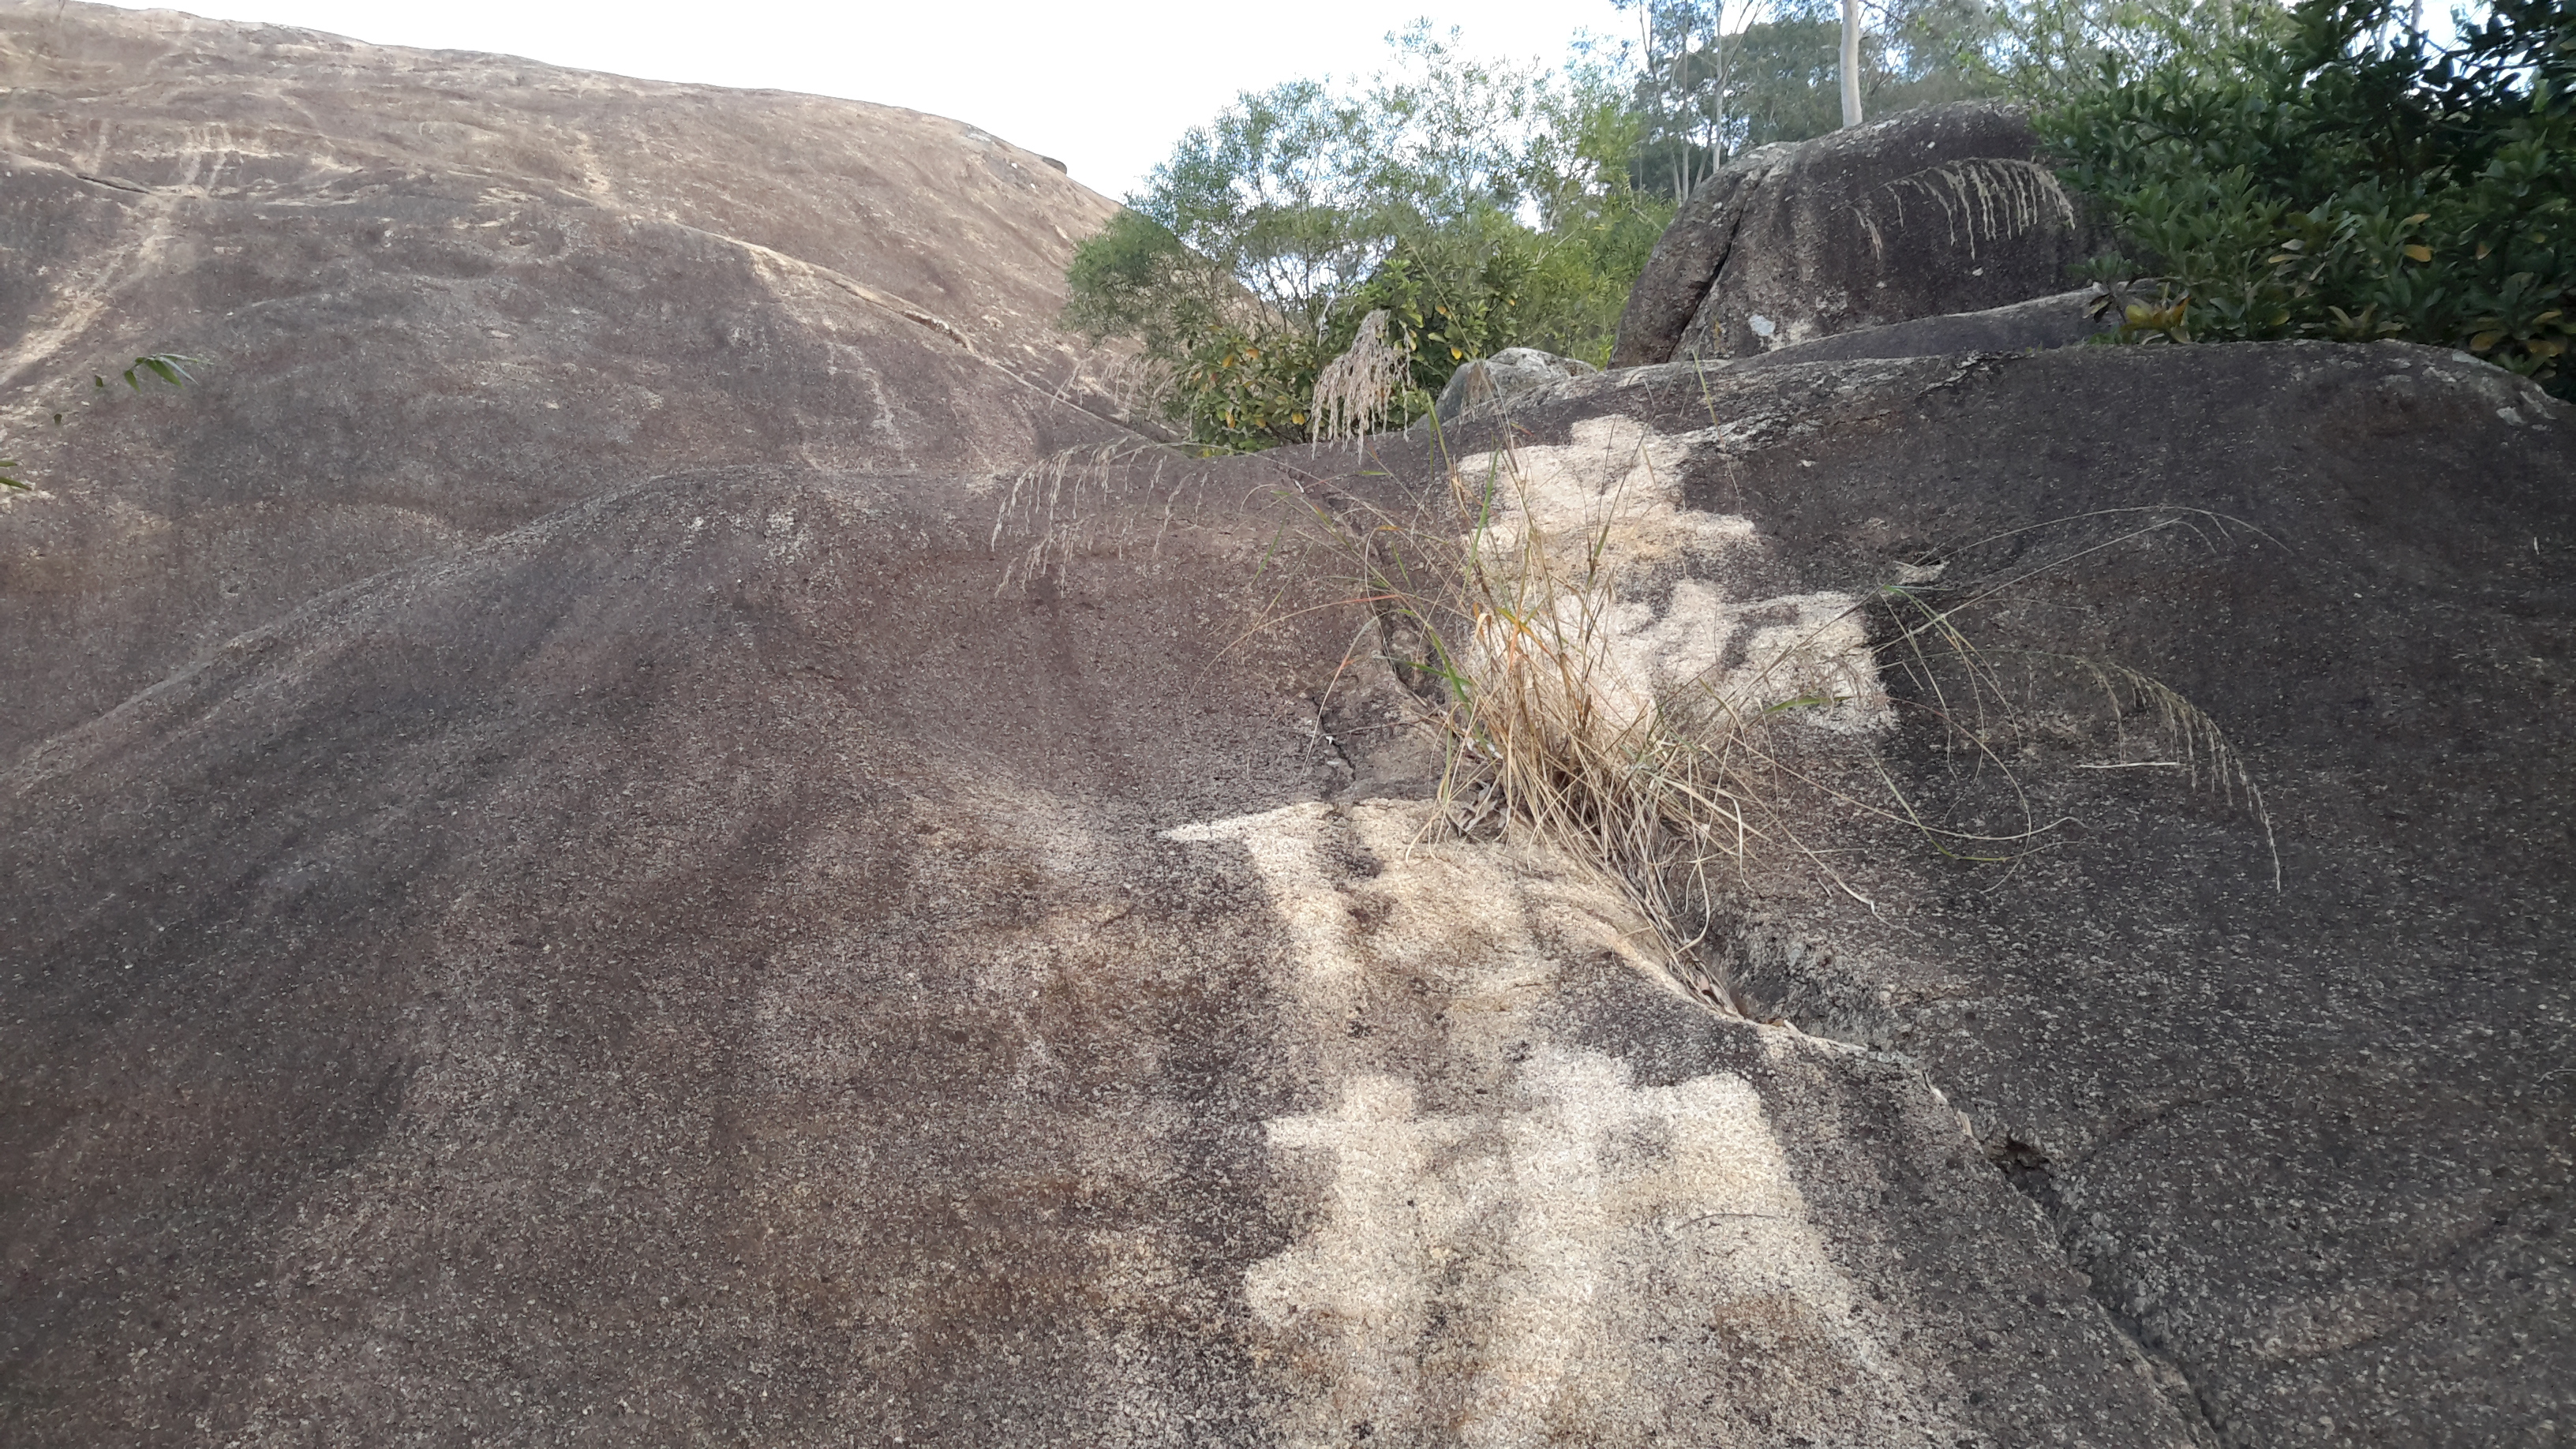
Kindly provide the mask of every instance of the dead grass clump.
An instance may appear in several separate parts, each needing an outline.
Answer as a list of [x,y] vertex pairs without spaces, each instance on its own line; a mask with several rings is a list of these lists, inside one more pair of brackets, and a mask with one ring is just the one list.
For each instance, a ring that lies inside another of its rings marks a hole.
[[1648,926],[1658,964],[1701,1000],[1741,1015],[1746,1009],[1717,961],[1752,859],[1763,850],[1802,855],[1834,877],[1830,865],[1805,847],[1792,813],[1809,788],[1833,789],[1814,766],[1818,735],[1798,727],[1817,712],[1852,704],[1852,694],[1815,687],[1836,676],[1817,657],[1845,632],[1829,620],[1730,670],[1648,689],[1618,652],[1622,535],[1633,521],[1615,498],[1576,533],[1552,533],[1509,454],[1498,454],[1480,477],[1448,470],[1446,491],[1405,519],[1368,509],[1333,521],[1356,559],[1388,653],[1401,678],[1436,701],[1432,718],[1447,747],[1439,818],[1461,835],[1520,830],[1559,850],[1628,901]]
[[1409,353],[1389,338],[1390,313],[1381,308],[1365,315],[1350,347],[1319,371],[1309,409],[1311,437],[1317,442],[1354,441],[1381,428],[1394,415],[1397,398],[1409,377]]
[[[1448,468],[1445,483],[1403,517],[1358,504],[1316,512],[1342,539],[1397,675],[1429,700],[1447,752],[1439,818],[1460,835],[1520,831],[1560,851],[1631,903],[1649,930],[1658,964],[1694,995],[1724,1010],[1751,1015],[1724,965],[1750,907],[1756,861],[1775,860],[1809,872],[1868,908],[1876,908],[1822,841],[1835,821],[1873,820],[1909,831],[1952,859],[2009,865],[2066,822],[2040,820],[2011,763],[1993,744],[2028,704],[1954,618],[1990,588],[1943,608],[1899,584],[1785,632],[1729,668],[1645,688],[1620,652],[1622,557],[1644,557],[1633,514],[1617,498],[1578,525],[1527,497],[1527,483],[1506,451],[1476,477]],[[1954,828],[1900,785],[1879,759],[1873,732],[1848,728],[1855,708],[1891,709],[1881,671],[1913,674],[1916,700],[2019,804],[2018,826]],[[2254,782],[2218,726],[2179,693],[2117,664],[2048,657],[2091,678],[2112,702],[2115,722],[2141,711],[2172,761],[2233,799],[2240,789],[2271,835]]]

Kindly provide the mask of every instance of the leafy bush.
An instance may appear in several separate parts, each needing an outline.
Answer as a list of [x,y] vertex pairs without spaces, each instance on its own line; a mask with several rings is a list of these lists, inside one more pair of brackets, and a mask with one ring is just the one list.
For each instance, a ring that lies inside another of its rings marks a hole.
[[2568,397],[2576,391],[2564,354],[2576,336],[2576,8],[2567,0],[2496,0],[2488,18],[2443,50],[2409,27],[2395,0],[2303,0],[2280,29],[2134,68],[2106,58],[2095,83],[2040,117],[2067,184],[2098,199],[2139,259],[2118,269],[2149,274],[2129,284],[2155,294],[2132,305],[2130,335],[2195,339],[2396,338],[2468,349]]
[[[1390,424],[1419,417],[1461,362],[1519,344],[1602,363],[1623,303],[1678,197],[1747,147],[1824,133],[1839,120],[1837,8],[1827,0],[1621,0],[1642,22],[1634,49],[1589,39],[1561,74],[1472,62],[1420,23],[1397,39],[1395,66],[1352,88],[1307,80],[1245,95],[1207,127],[1191,130],[1123,213],[1076,251],[1066,321],[1080,332],[1138,343],[1163,418],[1203,447],[1234,451],[1306,440],[1315,380],[1381,309],[1408,364]],[[2546,164],[2564,157],[2564,114],[2539,150],[2455,145],[2501,126],[2534,95],[2515,69],[2519,30],[2476,32],[2436,85],[2417,42],[2383,42],[2395,0],[2315,0],[2295,17],[2265,0],[1885,0],[1863,42],[1864,87],[1871,116],[1968,95],[2009,95],[2047,107],[2071,177],[2089,183],[2170,285],[2142,314],[2154,336],[2420,334],[2426,325],[2510,359],[2547,351],[2552,272],[2522,261],[2530,236],[2476,257],[2494,284],[2444,292],[2446,313],[2410,293],[2403,310],[2352,280],[2411,245],[2443,254],[2436,232],[2497,229],[2488,214],[2553,185]],[[2348,185],[2385,172],[2352,158],[2381,143],[2373,108],[2394,96],[2443,111],[2428,131],[2454,165],[2504,166],[2485,200],[2413,206]]]
[[1347,349],[1368,313],[1385,310],[1410,367],[1395,424],[1421,414],[1461,361],[1519,344],[1602,361],[1628,290],[1672,210],[1669,203],[1635,191],[1626,175],[1638,128],[1606,71],[1578,69],[1564,76],[1475,63],[1419,25],[1398,38],[1398,68],[1355,91],[1302,81],[1242,97],[1210,126],[1192,130],[1103,232],[1079,245],[1071,270],[1067,323],[1094,338],[1130,338],[1163,374],[1159,403],[1168,420],[1206,448],[1238,450],[1306,440],[1313,384],[1324,365]]
[[2127,72],[2210,56],[2248,43],[2280,39],[2289,29],[2289,10],[2278,0],[2012,0],[2003,0],[1990,9],[1974,38],[1973,64],[1985,70],[1994,92],[2035,106],[2053,106],[2099,85],[2105,61],[2115,61]]

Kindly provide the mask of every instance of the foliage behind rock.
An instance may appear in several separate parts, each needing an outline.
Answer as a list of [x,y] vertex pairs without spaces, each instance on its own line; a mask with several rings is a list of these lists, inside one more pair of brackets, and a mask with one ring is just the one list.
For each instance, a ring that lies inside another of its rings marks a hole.
[[1394,424],[1420,416],[1462,361],[1517,344],[1602,361],[1629,287],[1671,209],[1628,184],[1637,123],[1599,72],[1561,76],[1475,63],[1419,25],[1397,40],[1398,67],[1355,90],[1306,80],[1243,96],[1208,127],[1190,131],[1127,209],[1081,247],[1072,266],[1067,324],[1096,338],[1132,338],[1160,370],[1163,415],[1202,447],[1239,451],[1307,440],[1314,384],[1325,365],[1348,349],[1367,314],[1385,309],[1411,367]]
[[2307,0],[2282,37],[2252,36],[2201,55],[2179,54],[2136,72],[2109,60],[2092,86],[2041,120],[2068,183],[2100,198],[2156,293],[2137,302],[2131,333],[2176,340],[2319,337],[2358,342],[2392,337],[2468,349],[2568,397],[2576,384],[2563,362],[2576,320],[2576,12],[2562,0],[2501,0],[2448,51],[2406,26],[2392,0]]

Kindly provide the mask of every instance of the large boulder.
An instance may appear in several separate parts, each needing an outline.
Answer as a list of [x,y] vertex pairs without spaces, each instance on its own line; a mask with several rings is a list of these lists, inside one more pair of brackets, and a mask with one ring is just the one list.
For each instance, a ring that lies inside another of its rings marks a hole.
[[2087,239],[2077,211],[2045,166],[2026,113],[2001,103],[1974,102],[1926,108],[1800,143],[1759,147],[1719,171],[1690,196],[1655,248],[1623,314],[1611,360],[1613,367],[1663,363],[1686,357],[1741,358],[1839,333],[2025,301],[2066,290],[2068,267],[2083,258]]
[[[500,57],[378,48],[308,32],[82,5],[0,3],[0,433],[41,494],[0,504],[0,758],[100,712],[234,634],[270,622],[319,594],[662,472],[747,459],[792,458],[809,466],[1006,473],[1064,446],[1123,437],[1090,365],[1055,328],[1071,246],[1114,208],[1031,155],[958,122],[854,102],[633,81]],[[173,396],[97,396],[89,381],[151,349],[203,355],[202,384]]]

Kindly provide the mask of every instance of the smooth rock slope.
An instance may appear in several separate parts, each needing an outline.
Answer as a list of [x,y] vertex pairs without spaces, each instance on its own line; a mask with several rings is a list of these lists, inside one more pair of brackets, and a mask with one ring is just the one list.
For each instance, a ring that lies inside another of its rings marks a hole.
[[1349,774],[1307,703],[1337,672],[1347,612],[1266,630],[1285,501],[1243,512],[1244,475],[1090,506],[1097,531],[1026,589],[995,590],[1026,535],[1016,520],[993,556],[994,492],[930,479],[742,471],[649,484],[328,601],[225,649],[0,777],[0,914],[14,934],[0,1163],[6,1165],[5,1421],[12,1444],[265,1440],[1028,1444],[1339,1443],[2189,1443],[2188,1421],[1935,1092],[1899,1061],[1717,1017],[1638,971],[1620,906],[1543,855],[1427,840],[1423,801],[1330,802]]
[[[304,31],[16,0],[0,10],[0,443],[48,497],[0,500],[0,754],[91,717],[232,634],[272,621],[320,593],[667,471],[754,458],[829,468],[1009,472],[1064,445],[1121,436],[1092,367],[1054,327],[1071,247],[1112,209],[1038,158],[958,122],[844,101],[639,82],[496,57],[383,49]],[[156,349],[207,357],[203,385],[173,397],[95,395],[89,380]]]

